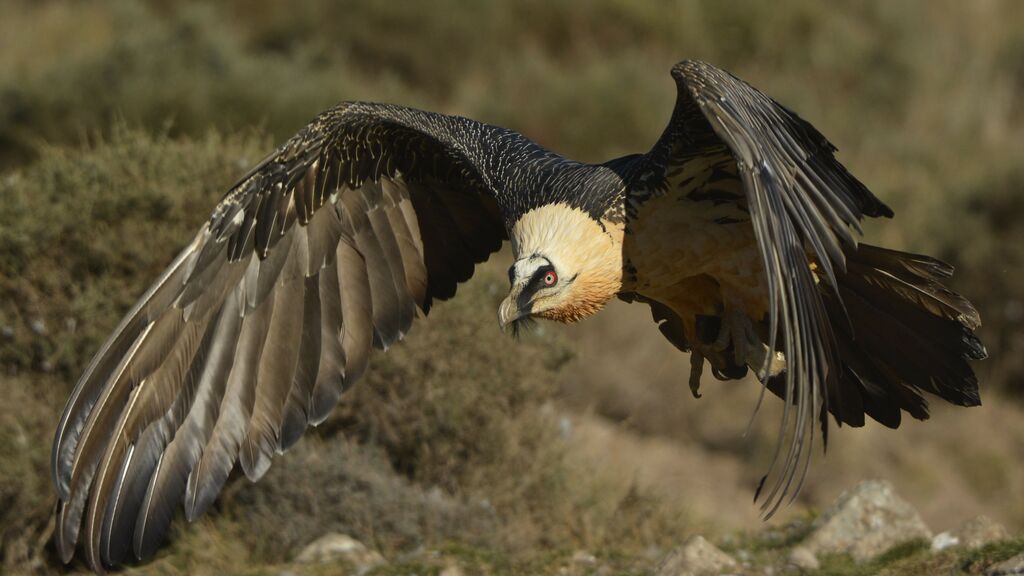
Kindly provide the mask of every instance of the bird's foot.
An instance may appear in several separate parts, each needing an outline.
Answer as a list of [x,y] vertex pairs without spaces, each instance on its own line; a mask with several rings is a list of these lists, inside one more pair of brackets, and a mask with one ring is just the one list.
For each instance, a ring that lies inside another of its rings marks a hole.
[[773,354],[770,362],[766,362],[769,352],[767,344],[762,341],[748,315],[740,307],[727,305],[721,317],[721,326],[716,339],[712,345],[712,349],[718,352],[726,353],[731,345],[735,363],[741,365],[745,364],[755,371],[759,379],[763,380],[768,377],[777,375],[785,369],[785,359],[783,354],[777,351]]
[[733,354],[736,364],[741,365],[748,362],[748,356],[759,347],[763,345],[753,326],[751,320],[742,309],[727,304],[721,316],[721,323],[718,335],[711,348],[718,352],[726,352],[731,345],[733,349]]

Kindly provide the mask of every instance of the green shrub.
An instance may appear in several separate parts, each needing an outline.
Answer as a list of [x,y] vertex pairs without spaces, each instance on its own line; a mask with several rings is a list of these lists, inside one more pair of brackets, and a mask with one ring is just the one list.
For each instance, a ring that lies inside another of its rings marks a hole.
[[[869,224],[867,241],[939,254],[960,268],[952,284],[977,303],[985,323],[981,333],[993,358],[980,366],[985,387],[1015,390],[1022,377],[1024,272],[1020,161],[1024,154],[1024,4],[1017,2],[873,1],[839,6],[804,0],[759,5],[739,0],[671,0],[656,3],[603,0],[407,3],[312,0],[307,2],[124,0],[90,2],[11,0],[0,3],[0,397],[0,546],[5,571],[22,572],[39,562],[38,542],[52,503],[45,450],[62,403],[82,367],[127,308],[189,238],[234,178],[319,111],[340,100],[371,99],[457,113],[509,126],[568,156],[592,161],[648,149],[666,124],[675,94],[667,69],[682,57],[702,58],[732,70],[811,120],[843,150],[840,159],[898,211],[896,220]],[[686,523],[645,492],[610,492],[598,472],[573,470],[557,431],[560,403],[553,393],[615,371],[627,356],[647,353],[651,339],[628,340],[618,358],[598,358],[569,375],[566,344],[548,334],[515,347],[496,330],[493,305],[505,286],[500,274],[485,266],[480,277],[414,329],[408,341],[374,363],[331,420],[274,467],[262,484],[232,483],[221,514],[183,531],[154,571],[229,572],[262,547],[262,561],[280,561],[322,524],[353,532],[388,551],[451,539],[494,569],[493,550],[668,543]],[[771,443],[759,424],[749,442],[718,421],[749,414],[732,406],[686,411],[664,400],[685,389],[648,386],[649,410],[628,373],[599,395],[598,412],[631,416],[634,429],[656,435],[714,422],[714,436],[703,440],[714,454],[752,458]],[[292,521],[280,540],[275,508]],[[600,337],[622,338],[617,325]]]

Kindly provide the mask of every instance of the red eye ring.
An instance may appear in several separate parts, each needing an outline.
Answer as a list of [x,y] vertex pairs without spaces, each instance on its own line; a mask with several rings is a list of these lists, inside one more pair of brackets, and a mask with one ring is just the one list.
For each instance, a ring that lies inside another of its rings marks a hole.
[[552,286],[556,284],[557,280],[557,274],[553,271],[548,271],[543,278],[545,286]]

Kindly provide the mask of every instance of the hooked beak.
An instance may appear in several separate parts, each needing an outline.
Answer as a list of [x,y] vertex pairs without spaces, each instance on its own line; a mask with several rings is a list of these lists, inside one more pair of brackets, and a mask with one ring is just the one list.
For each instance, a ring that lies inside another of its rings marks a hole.
[[517,294],[514,292],[508,295],[502,302],[498,309],[499,322],[501,329],[504,330],[511,325],[524,316],[528,315],[529,312],[524,312],[519,309],[517,302]]
[[509,290],[509,295],[502,301],[502,305],[498,306],[498,322],[504,331],[511,326],[513,332],[518,332],[519,324],[523,321],[529,320],[530,315],[534,312],[534,305],[523,291],[526,287],[526,282],[516,282]]

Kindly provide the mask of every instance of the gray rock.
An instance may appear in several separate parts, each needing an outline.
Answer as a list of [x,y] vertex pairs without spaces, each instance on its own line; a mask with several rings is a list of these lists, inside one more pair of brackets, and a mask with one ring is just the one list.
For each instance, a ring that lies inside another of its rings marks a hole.
[[939,551],[956,546],[971,550],[980,548],[990,543],[1010,538],[1010,534],[1005,527],[986,516],[982,515],[963,522],[956,530],[943,532],[937,535],[932,539],[931,546],[932,551]]
[[787,559],[787,567],[791,567],[801,572],[812,572],[820,569],[820,563],[815,554],[810,550],[803,546],[796,546],[790,553]]
[[930,547],[933,552],[941,551],[951,547],[957,546],[961,543],[958,537],[947,531],[948,532],[941,532],[933,537]]
[[1010,538],[1010,534],[1005,527],[986,516],[982,515],[966,521],[952,534],[958,540],[960,545],[968,549],[975,549],[980,548],[990,543]]
[[321,564],[327,564],[341,562],[349,564],[358,574],[362,574],[377,566],[385,563],[384,558],[376,551],[370,549],[360,542],[347,535],[338,533],[329,533],[308,544],[295,558],[296,563]]
[[31,320],[29,324],[30,329],[37,335],[43,335],[47,333],[47,328],[45,323],[41,318],[37,318]]
[[464,571],[456,564],[449,564],[440,572],[439,576],[464,576]]
[[573,564],[589,567],[597,566],[598,562],[597,558],[592,554],[584,550],[578,550],[573,555],[571,560]]
[[985,576],[1014,576],[1024,574],[1024,554],[1020,554],[1007,560],[992,566],[985,572]]
[[657,576],[706,576],[726,574],[738,568],[737,562],[728,555],[710,543],[700,535],[696,535],[687,540],[682,547],[675,549],[669,553],[659,566],[656,573]]
[[885,481],[876,480],[862,482],[839,497],[834,505],[813,522],[811,535],[800,545],[817,557],[824,553],[846,553],[859,562],[868,561],[894,546],[915,540],[931,540],[932,534],[915,509],[903,499],[896,495],[891,484]]

